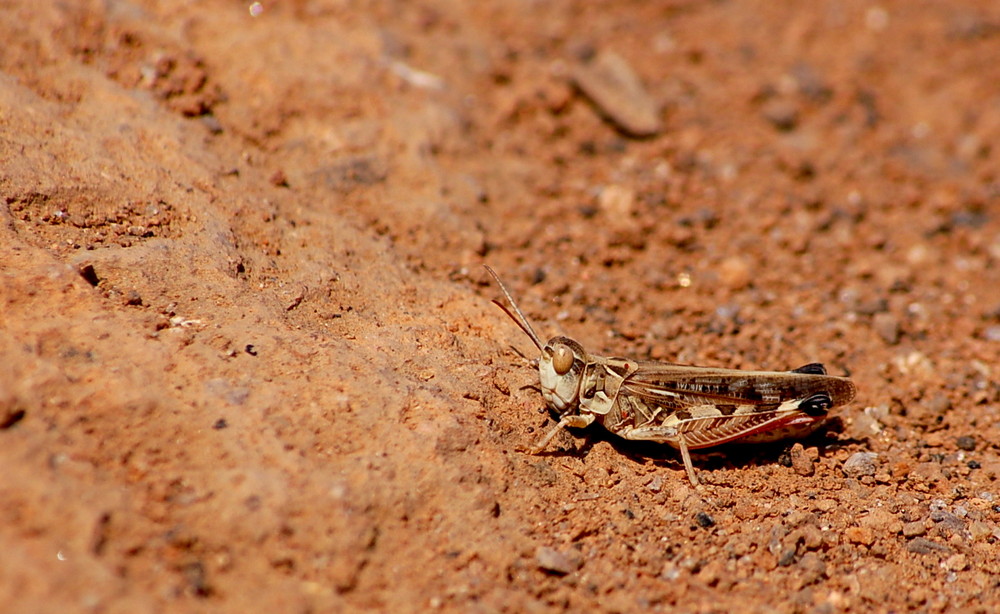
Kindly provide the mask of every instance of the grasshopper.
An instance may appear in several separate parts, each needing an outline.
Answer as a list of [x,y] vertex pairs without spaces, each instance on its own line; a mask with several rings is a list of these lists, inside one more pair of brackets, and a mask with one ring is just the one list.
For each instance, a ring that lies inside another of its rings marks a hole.
[[557,434],[566,427],[583,428],[595,422],[624,439],[665,443],[679,450],[691,484],[699,486],[689,451],[732,442],[759,443],[804,436],[816,430],[825,420],[830,409],[848,403],[855,397],[856,387],[849,378],[828,375],[823,364],[811,363],[789,371],[750,371],[671,364],[589,354],[577,341],[560,335],[543,344],[497,274],[488,266],[484,267],[498,283],[514,314],[498,301],[493,301],[527,334],[540,352],[538,366],[541,393],[548,407],[559,415],[560,421],[528,452],[539,455]]

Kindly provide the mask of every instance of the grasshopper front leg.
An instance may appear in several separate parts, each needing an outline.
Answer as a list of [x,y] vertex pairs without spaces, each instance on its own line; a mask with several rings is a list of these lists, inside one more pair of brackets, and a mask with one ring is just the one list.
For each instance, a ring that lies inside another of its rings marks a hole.
[[528,450],[530,454],[535,455],[541,453],[558,433],[560,431],[567,427],[582,428],[589,426],[594,421],[595,417],[592,413],[585,415],[568,415],[563,417],[558,424],[554,427],[534,446]]

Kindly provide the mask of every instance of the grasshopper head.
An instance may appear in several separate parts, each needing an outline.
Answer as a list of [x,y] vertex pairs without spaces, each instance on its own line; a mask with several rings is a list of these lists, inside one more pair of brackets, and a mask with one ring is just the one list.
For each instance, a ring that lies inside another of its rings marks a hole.
[[538,366],[542,395],[548,406],[562,414],[566,414],[578,407],[580,387],[587,356],[583,348],[575,341],[566,337],[558,336],[551,339],[544,345],[497,275],[490,267],[486,266],[486,270],[497,282],[514,311],[512,314],[501,302],[494,301],[522,330],[532,341],[540,352]]
[[540,383],[543,398],[550,407],[562,415],[577,407],[581,380],[586,362],[586,354],[583,348],[575,341],[566,337],[558,336],[548,341],[542,348],[538,364]]

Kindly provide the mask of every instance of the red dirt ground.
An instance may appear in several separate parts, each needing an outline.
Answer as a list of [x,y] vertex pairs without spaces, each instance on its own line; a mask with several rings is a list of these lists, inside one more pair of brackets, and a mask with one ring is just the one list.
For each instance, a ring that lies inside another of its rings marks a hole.
[[[0,25],[0,467],[0,611],[13,612],[637,611],[725,612],[996,611],[1000,606],[1000,79],[1000,4],[993,2],[356,2],[344,1],[248,2],[6,1]],[[596,428],[560,435],[547,455],[523,453],[550,424],[527,361],[534,347],[490,300],[501,296],[481,266],[497,268],[542,336],[569,334],[594,352],[732,368],[782,370],[817,360],[854,379],[860,394],[823,431],[802,442],[723,448],[694,458],[705,488],[693,490],[673,449],[625,442]]]

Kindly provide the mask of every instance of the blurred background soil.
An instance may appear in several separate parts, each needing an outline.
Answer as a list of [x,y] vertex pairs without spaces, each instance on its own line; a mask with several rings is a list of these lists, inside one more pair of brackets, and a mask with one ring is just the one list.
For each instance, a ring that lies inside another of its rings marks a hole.
[[[993,2],[610,2],[122,1],[3,1],[0,21],[0,610],[7,612],[642,611],[996,611],[1000,606],[1000,150],[1000,4]],[[856,381],[860,395],[821,432],[802,442],[726,448],[695,456],[705,490],[692,490],[673,449],[622,441],[596,428],[562,434],[545,456],[523,453],[553,421],[534,389],[533,346],[490,300],[500,296],[481,264],[497,269],[543,337],[567,333],[593,352],[732,368],[783,370],[816,360]]]

